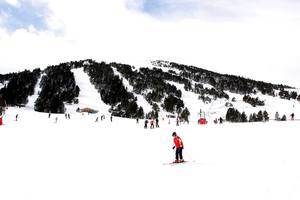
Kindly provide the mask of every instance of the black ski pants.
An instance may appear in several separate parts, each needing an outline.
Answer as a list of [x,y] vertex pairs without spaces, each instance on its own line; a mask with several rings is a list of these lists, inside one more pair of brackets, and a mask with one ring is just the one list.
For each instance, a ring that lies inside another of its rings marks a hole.
[[175,154],[176,160],[180,160],[178,159],[182,160],[183,159],[182,152],[183,148],[181,146],[180,148],[176,148],[176,150]]

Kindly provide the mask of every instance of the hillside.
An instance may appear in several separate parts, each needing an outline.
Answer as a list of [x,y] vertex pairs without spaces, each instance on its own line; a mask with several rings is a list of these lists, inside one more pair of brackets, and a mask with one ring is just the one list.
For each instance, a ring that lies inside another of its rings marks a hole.
[[[165,61],[153,61],[142,66],[132,66],[127,64],[98,62],[91,60],[70,62],[48,67],[44,70],[37,69],[31,72],[27,71],[12,74],[0,75],[0,94],[8,106],[24,106],[39,112],[54,113],[75,113],[78,108],[88,108],[104,114],[129,118],[145,118],[173,116],[196,121],[199,117],[200,111],[210,120],[221,117],[225,119],[229,108],[237,109],[240,113],[245,112],[248,121],[251,115],[258,115],[260,111],[266,111],[270,118],[274,118],[275,112],[279,112],[280,116],[287,115],[297,112],[300,98],[299,91],[289,86],[268,83],[261,81],[257,81],[237,76],[217,73],[193,66],[189,66]],[[241,121],[240,115],[233,117],[233,121]],[[253,121],[258,121],[255,116]],[[190,113],[188,118],[186,113]]]

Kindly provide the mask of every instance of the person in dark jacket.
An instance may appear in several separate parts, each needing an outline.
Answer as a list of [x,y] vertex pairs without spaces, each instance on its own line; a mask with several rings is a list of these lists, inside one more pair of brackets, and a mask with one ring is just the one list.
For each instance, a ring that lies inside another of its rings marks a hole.
[[156,118],[156,128],[159,128],[159,120],[160,119]]
[[289,116],[291,116],[291,120],[294,120],[295,114],[293,113]]
[[146,118],[144,128],[147,129],[148,125],[148,120]]
[[223,122],[223,118],[221,116],[219,119],[219,123],[222,124]]
[[150,129],[154,129],[154,119],[151,119],[150,122]]

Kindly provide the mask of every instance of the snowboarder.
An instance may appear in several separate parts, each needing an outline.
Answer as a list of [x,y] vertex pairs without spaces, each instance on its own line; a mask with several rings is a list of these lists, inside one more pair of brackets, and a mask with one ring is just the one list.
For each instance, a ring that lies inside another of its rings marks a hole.
[[173,140],[174,144],[173,149],[175,149],[176,147],[175,154],[175,159],[174,163],[177,163],[184,162],[183,158],[182,151],[184,148],[183,143],[181,139],[176,133],[177,132],[173,132],[172,137],[173,135]]
[[291,120],[294,120],[295,114],[293,113],[289,116],[291,116]]
[[146,118],[144,128],[147,129],[148,124],[148,120]]
[[156,118],[156,128],[159,128],[159,120],[160,119]]

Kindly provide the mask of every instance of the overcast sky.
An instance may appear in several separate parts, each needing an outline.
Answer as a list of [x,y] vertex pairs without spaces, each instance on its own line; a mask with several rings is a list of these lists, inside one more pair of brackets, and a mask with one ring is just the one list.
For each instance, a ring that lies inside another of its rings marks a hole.
[[298,74],[300,70],[300,1],[296,0],[157,0],[78,0],[74,1],[62,0],[0,0],[0,73],[46,66],[66,61],[90,58],[100,61],[115,61],[133,64],[143,63],[144,60],[150,60],[161,59],[194,65],[222,73],[234,74],[275,83],[282,83],[300,87],[300,81]]

